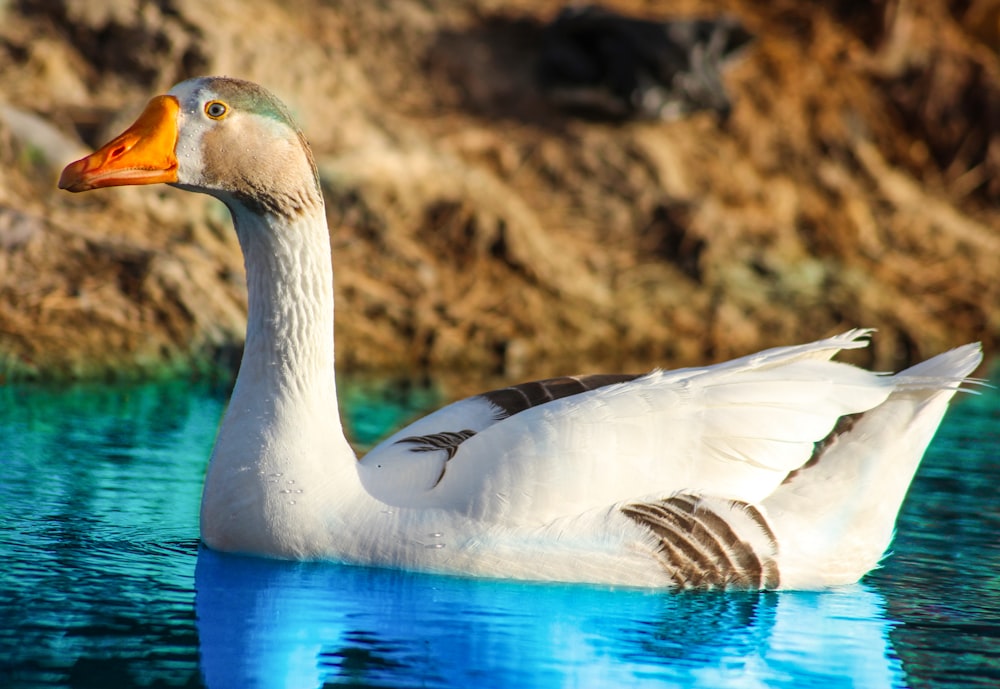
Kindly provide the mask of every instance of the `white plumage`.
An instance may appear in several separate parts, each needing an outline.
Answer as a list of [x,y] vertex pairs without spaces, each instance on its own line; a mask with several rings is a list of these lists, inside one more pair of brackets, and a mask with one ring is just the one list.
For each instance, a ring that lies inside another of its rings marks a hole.
[[870,331],[856,330],[805,345],[777,348],[714,366],[630,375],[586,376],[528,383],[458,401],[397,432],[358,461],[343,435],[334,384],[332,269],[323,201],[310,151],[281,104],[257,85],[231,79],[207,78],[187,81],[152,102],[134,127],[92,155],[67,167],[59,184],[73,192],[113,185],[164,182],[217,196],[230,208],[246,261],[249,295],[247,342],[240,373],[211,458],[202,505],[202,539],[213,548],[284,558],[319,558],[474,575],[648,586],[763,588],[814,588],[855,581],[879,562],[891,538],[895,517],[917,466],[952,397],[982,359],[978,345],[965,345],[891,377],[830,360],[839,350],[865,347]]

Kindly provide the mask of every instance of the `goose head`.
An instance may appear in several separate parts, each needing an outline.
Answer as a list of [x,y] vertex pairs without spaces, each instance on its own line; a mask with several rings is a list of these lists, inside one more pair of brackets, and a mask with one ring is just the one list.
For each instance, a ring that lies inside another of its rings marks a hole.
[[333,376],[333,295],[329,232],[316,168],[310,149],[285,106],[263,87],[250,82],[224,77],[201,77],[179,83],[166,94],[153,97],[133,125],[92,154],[66,166],[59,181],[60,188],[75,192],[118,186],[163,183],[216,197],[228,207],[245,260],[248,292],[247,338],[240,372],[248,397],[261,398],[243,406],[249,409],[274,395],[260,390],[296,390],[322,386],[326,396]]
[[242,209],[259,214],[293,215],[322,201],[316,167],[309,148],[285,106],[267,90],[254,83],[223,77],[202,77],[181,82],[164,95],[154,97],[131,127],[90,155],[66,166],[58,186],[73,193],[106,187],[163,183],[215,196],[233,210]]

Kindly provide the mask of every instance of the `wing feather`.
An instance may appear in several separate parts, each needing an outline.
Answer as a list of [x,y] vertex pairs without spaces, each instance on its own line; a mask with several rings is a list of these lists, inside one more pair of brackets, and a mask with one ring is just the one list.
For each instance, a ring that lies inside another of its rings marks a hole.
[[[863,347],[869,331],[854,332],[797,347],[778,348],[716,366],[655,372],[642,376],[592,378],[603,385],[579,386],[570,378],[537,382],[529,395],[514,395],[536,401],[502,418],[489,393],[457,402],[400,431],[369,454],[359,465],[364,483],[375,496],[393,504],[456,510],[474,519],[537,523],[624,501],[685,492],[748,502],[760,500],[811,458],[816,443],[828,435],[840,417],[869,409],[883,402],[893,389],[893,379],[829,360],[838,349]],[[440,452],[413,452],[412,443],[394,445],[400,438],[467,432],[461,443]],[[586,387],[558,398],[554,380],[568,389]]]

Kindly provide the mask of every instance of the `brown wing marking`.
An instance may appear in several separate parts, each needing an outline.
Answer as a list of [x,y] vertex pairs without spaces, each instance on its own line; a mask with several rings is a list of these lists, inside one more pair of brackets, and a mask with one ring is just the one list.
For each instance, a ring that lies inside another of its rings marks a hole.
[[594,374],[583,376],[565,376],[523,383],[485,393],[481,395],[498,408],[497,420],[507,418],[527,409],[544,403],[613,384],[630,381],[638,378],[640,374]]
[[[524,383],[485,393],[479,396],[486,399],[497,408],[495,420],[502,420],[529,408],[553,400],[562,398],[608,385],[632,380],[640,376],[636,374],[596,374],[584,376],[566,376]],[[431,452],[440,450],[446,452],[447,457],[441,473],[434,485],[438,485],[444,476],[448,462],[455,456],[461,443],[477,432],[466,429],[459,431],[447,431],[426,435],[404,437],[395,444],[411,444],[413,452]]]
[[820,441],[815,443],[812,455],[801,467],[790,472],[781,483],[789,483],[799,474],[818,464],[823,458],[828,450],[838,441],[840,437],[850,432],[859,420],[863,417],[866,412],[852,414],[843,416],[838,419],[830,433]]
[[633,503],[620,508],[625,515],[651,531],[658,541],[656,555],[660,564],[679,588],[760,590],[776,588],[781,581],[774,557],[777,547],[773,532],[760,512],[750,504],[734,501],[724,503],[741,509],[757,525],[771,544],[769,553],[759,553],[748,543],[740,538],[729,524],[704,500],[692,495],[678,495],[649,503]]
[[443,432],[421,436],[409,436],[396,441],[396,445],[407,443],[415,445],[410,450],[416,452],[429,452],[441,450],[445,451],[449,460],[454,456],[460,444],[465,440],[475,435],[475,431],[466,429],[456,432]]
[[476,433],[472,430],[467,429],[455,432],[448,431],[420,436],[411,436],[400,439],[394,444],[411,444],[415,446],[409,449],[414,452],[423,452],[444,451],[447,456],[441,471],[433,486],[437,486],[444,477],[448,461],[452,459],[456,453],[460,444]]

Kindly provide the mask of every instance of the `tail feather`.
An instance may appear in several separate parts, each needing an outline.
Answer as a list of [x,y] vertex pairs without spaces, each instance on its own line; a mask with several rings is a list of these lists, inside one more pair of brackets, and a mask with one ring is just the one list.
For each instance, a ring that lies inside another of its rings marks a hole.
[[838,435],[827,439],[814,462],[791,477],[760,505],[777,536],[782,585],[791,588],[815,588],[854,582],[878,564],[891,541],[898,512],[920,462],[955,393],[979,382],[968,378],[983,360],[980,345],[971,344],[946,352],[892,376],[893,392],[884,403],[860,415]]
[[975,386],[985,385],[985,380],[968,377],[981,365],[983,357],[981,343],[972,343],[954,349],[917,364],[900,372],[893,377],[899,389],[939,390],[944,389],[977,393]]

